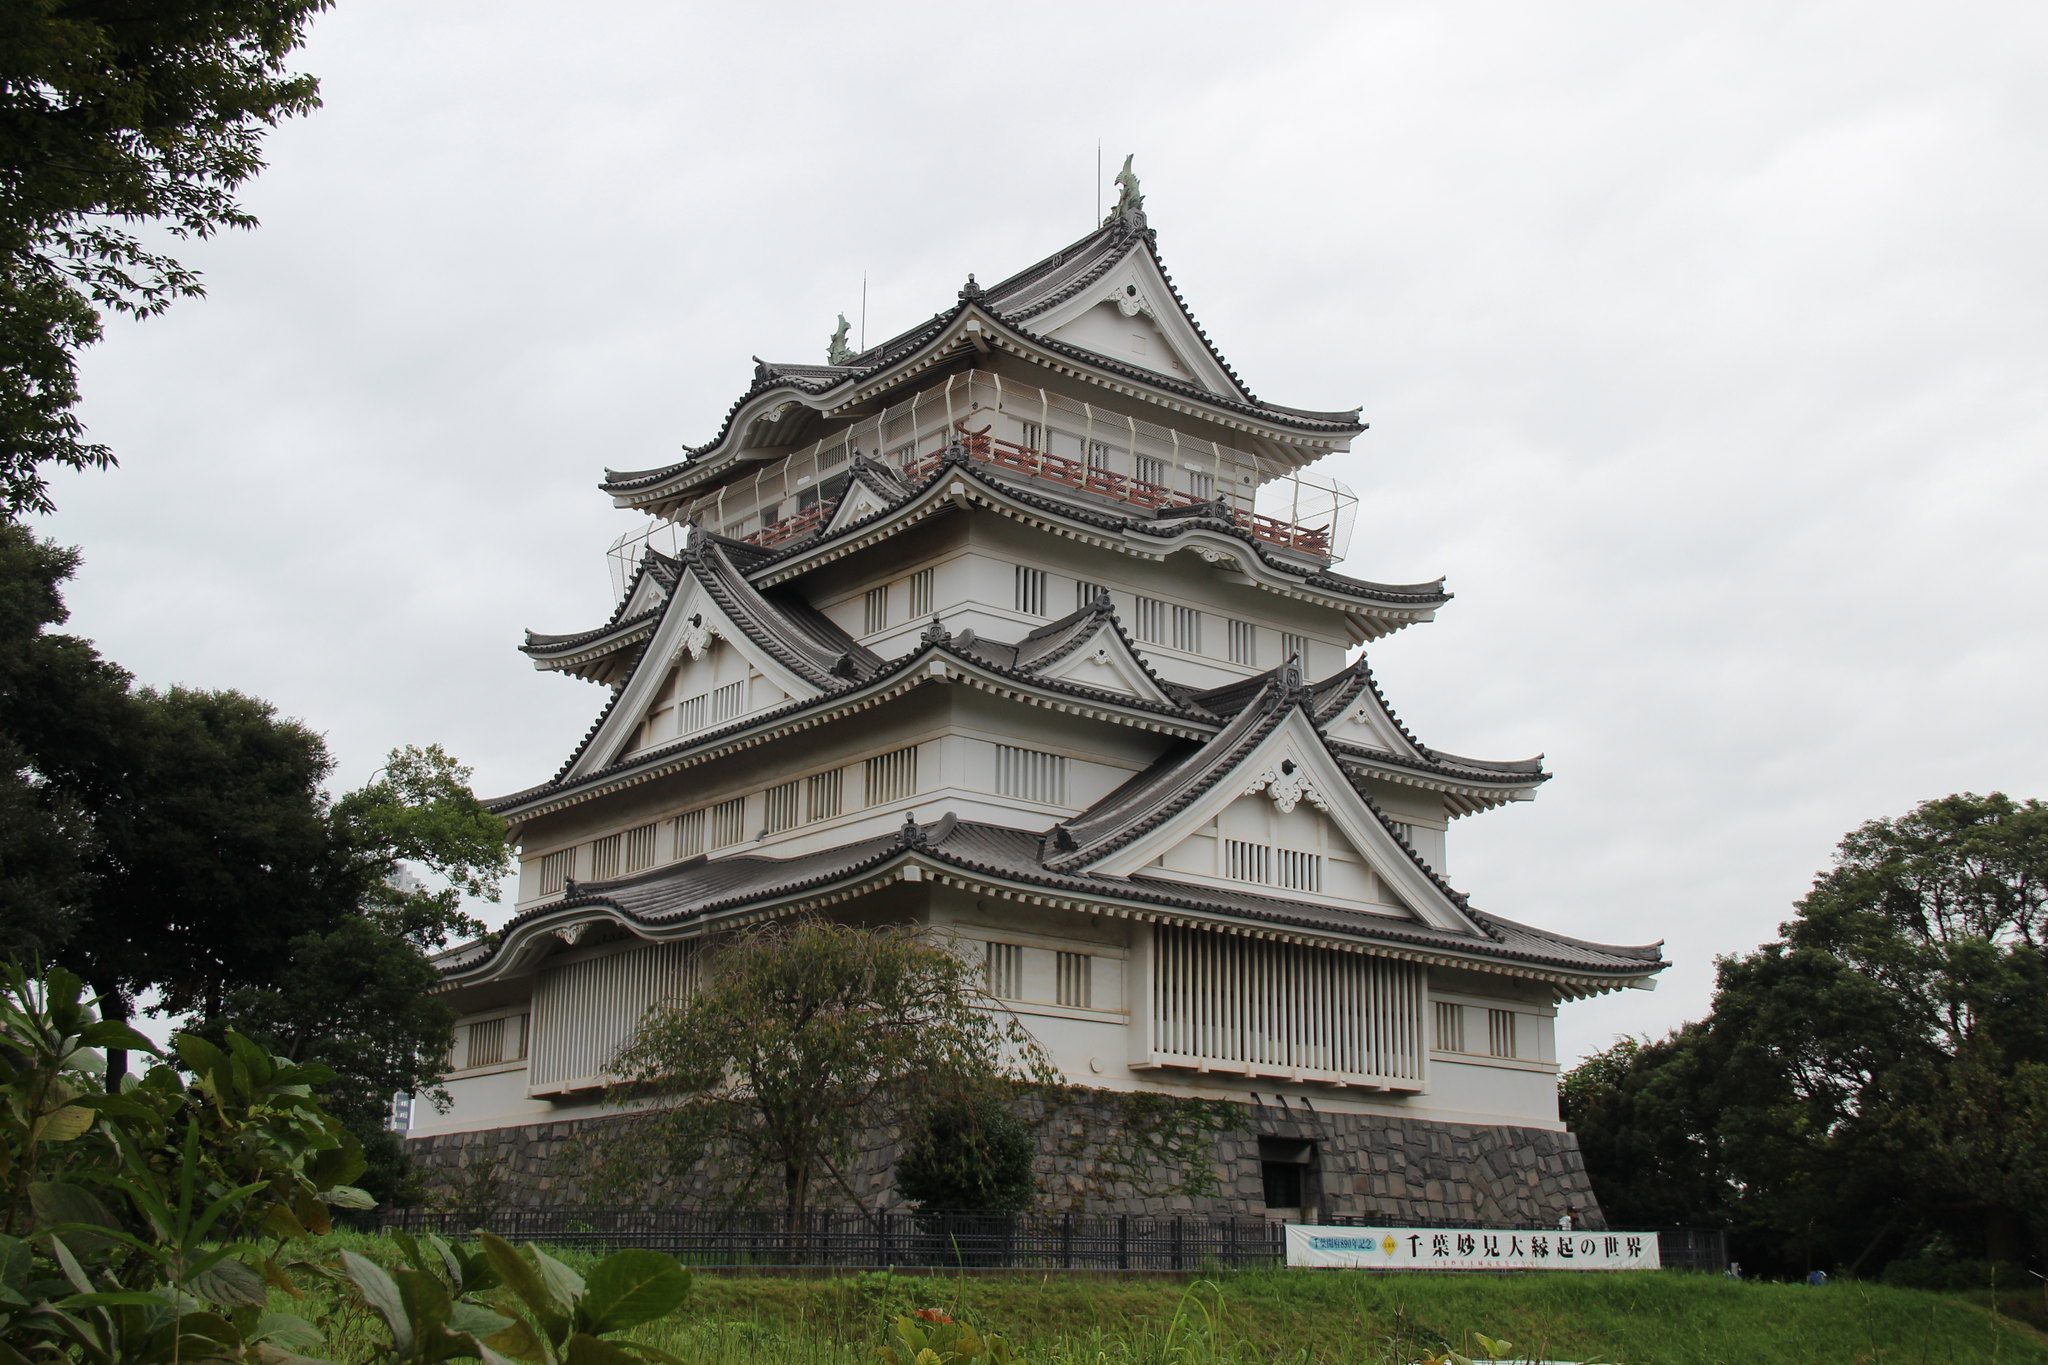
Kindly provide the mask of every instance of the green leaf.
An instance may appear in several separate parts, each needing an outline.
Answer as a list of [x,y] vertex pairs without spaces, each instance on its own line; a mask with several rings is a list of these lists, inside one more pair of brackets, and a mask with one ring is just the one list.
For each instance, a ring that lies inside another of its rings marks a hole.
[[533,1259],[559,1311],[566,1313],[573,1309],[585,1292],[585,1283],[583,1278],[563,1263],[550,1256],[530,1241],[522,1250]]
[[482,1340],[482,1345],[504,1356],[530,1361],[542,1360],[546,1353],[531,1324],[523,1318],[513,1318],[507,1325]]
[[569,1337],[564,1358],[568,1365],[638,1365],[638,1358],[620,1347],[583,1333],[578,1333]]
[[559,1310],[537,1268],[509,1243],[484,1230],[479,1236],[490,1266],[509,1289],[536,1314],[559,1316]]
[[32,1143],[38,1141],[56,1143],[76,1140],[91,1129],[95,1115],[92,1109],[74,1104],[67,1105],[45,1115],[32,1126],[29,1139]]
[[359,1210],[373,1209],[377,1206],[375,1198],[359,1188],[348,1185],[338,1185],[320,1192],[320,1198],[328,1204],[340,1208]]
[[448,1324],[452,1331],[470,1334],[480,1339],[492,1337],[511,1326],[515,1319],[478,1304],[462,1300],[456,1300],[449,1311]]
[[673,1257],[649,1250],[623,1250],[607,1257],[592,1269],[576,1313],[582,1329],[599,1335],[628,1328],[663,1317],[679,1308],[690,1294],[690,1276]]
[[113,1048],[154,1056],[161,1055],[155,1042],[125,1022],[118,1020],[103,1020],[84,1027],[77,1036],[80,1046],[103,1049]]
[[261,1307],[268,1302],[268,1288],[260,1272],[237,1260],[225,1257],[187,1280],[187,1287],[200,1296],[212,1302],[230,1307]]
[[357,1286],[367,1305],[383,1319],[391,1333],[396,1354],[403,1358],[413,1356],[415,1347],[415,1336],[397,1284],[381,1267],[354,1252],[342,1251],[341,1257],[344,1273]]
[[29,1281],[32,1257],[29,1245],[20,1239],[0,1234],[0,1286],[20,1292],[25,1291]]
[[119,1230],[120,1224],[95,1195],[76,1185],[51,1181],[32,1183],[29,1188],[30,1203],[38,1226],[42,1231],[62,1226],[81,1253],[94,1254],[107,1243],[108,1237],[91,1229]]
[[295,1314],[279,1312],[263,1312],[248,1338],[253,1342],[269,1343],[302,1355],[320,1350],[325,1344],[321,1331],[305,1319]]

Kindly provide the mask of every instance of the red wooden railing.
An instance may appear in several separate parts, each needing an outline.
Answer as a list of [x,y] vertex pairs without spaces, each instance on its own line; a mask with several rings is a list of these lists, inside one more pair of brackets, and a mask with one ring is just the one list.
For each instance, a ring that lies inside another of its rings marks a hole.
[[[1001,470],[1052,483],[1147,510],[1198,505],[1214,501],[1045,452],[1020,443],[992,436],[988,427],[968,432],[962,423],[957,436],[971,458]],[[1232,522],[1265,543],[1324,559],[1330,555],[1331,526],[1305,527],[1280,519],[1230,508]],[[828,509],[821,502],[745,536],[748,542],[766,547],[783,544],[820,526]],[[914,481],[930,473],[942,459],[946,449],[943,445],[905,464],[902,474]]]

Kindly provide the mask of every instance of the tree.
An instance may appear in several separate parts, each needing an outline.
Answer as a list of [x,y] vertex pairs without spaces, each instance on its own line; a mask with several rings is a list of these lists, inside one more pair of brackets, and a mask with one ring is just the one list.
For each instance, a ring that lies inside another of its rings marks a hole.
[[76,353],[100,337],[103,309],[145,317],[204,290],[196,274],[139,235],[145,225],[184,240],[255,225],[234,192],[260,169],[264,129],[319,105],[315,79],[285,72],[284,62],[329,0],[24,0],[0,10],[0,512],[49,511],[46,466],[105,467],[114,461],[106,446],[87,441],[77,413]]
[[2048,920],[2048,806],[1998,795],[1950,795],[1850,833],[1774,942],[1720,964],[1711,1016],[1661,1042],[1597,1055],[1565,1080],[1567,1112],[1610,1218],[1732,1222],[1749,1261],[1790,1270],[1832,1264],[1867,1270],[1936,1232],[1999,1259],[2048,1246]]
[[[142,994],[210,1039],[235,1029],[295,1061],[332,1069],[328,1103],[379,1161],[370,1181],[387,1191],[396,1179],[395,1150],[380,1127],[392,1092],[431,1087],[452,1041],[452,1011],[429,995],[439,976],[426,957],[452,936],[482,931],[464,907],[467,898],[496,899],[496,881],[510,863],[502,825],[469,791],[468,772],[438,747],[399,750],[365,787],[332,800],[324,789],[334,765],[319,734],[243,693],[138,689],[86,641],[47,630],[65,619],[60,590],[77,557],[0,521],[0,759],[0,832],[0,946],[13,955],[71,962],[92,985],[109,1017],[126,1018]],[[126,1056],[110,1052],[109,1073],[120,1076]]]
[[624,1081],[617,1098],[642,1110],[616,1131],[608,1161],[644,1172],[651,1153],[663,1153],[664,1164],[687,1166],[711,1150],[740,1203],[766,1179],[778,1185],[787,1229],[798,1229],[815,1190],[828,1182],[856,1200],[847,1172],[859,1137],[893,1127],[914,1131],[928,1112],[975,1092],[1017,1080],[1050,1081],[1052,1072],[1033,1039],[986,995],[979,968],[911,929],[845,924],[805,917],[726,937],[705,954],[691,995],[651,1009],[612,1070]]

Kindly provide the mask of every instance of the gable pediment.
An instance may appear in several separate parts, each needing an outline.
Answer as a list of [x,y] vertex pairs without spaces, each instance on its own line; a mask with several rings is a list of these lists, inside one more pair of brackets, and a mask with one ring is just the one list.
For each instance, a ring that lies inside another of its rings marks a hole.
[[1169,818],[1087,866],[1091,873],[1110,876],[1163,875],[1282,897],[1335,903],[1367,912],[1401,914],[1442,929],[1484,936],[1456,898],[1418,862],[1350,782],[1304,710],[1297,706],[1194,799]]
[[1164,704],[1174,704],[1105,613],[1099,616],[1097,627],[1075,647],[1045,667],[1032,669],[1042,678],[1101,689]]
[[1037,334],[1154,371],[1193,382],[1217,394],[1245,398],[1245,390],[1216,360],[1149,252],[1135,250],[1099,280],[1025,324]]
[[888,509],[890,501],[866,482],[856,479],[849,483],[823,530],[823,534],[829,534]]
[[[585,775],[638,751],[778,705],[790,699],[821,696],[824,689],[790,671],[749,636],[693,574],[686,574],[668,605],[648,647],[596,731],[565,775],[565,779]],[[700,708],[691,702],[699,696],[707,698]]]

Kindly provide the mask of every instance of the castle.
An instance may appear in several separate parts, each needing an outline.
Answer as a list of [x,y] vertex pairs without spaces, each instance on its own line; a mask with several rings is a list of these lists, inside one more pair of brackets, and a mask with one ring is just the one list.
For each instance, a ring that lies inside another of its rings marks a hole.
[[[1253,394],[1199,325],[1164,268],[1133,179],[1101,228],[995,285],[968,284],[930,321],[857,354],[836,334],[826,364],[761,363],[715,436],[674,465],[605,475],[614,504],[673,529],[667,554],[638,537],[610,617],[576,633],[526,637],[535,666],[595,683],[609,694],[594,724],[552,778],[496,802],[520,849],[517,911],[504,931],[443,957],[446,996],[462,1013],[446,1111],[416,1113],[413,1148],[433,1162],[488,1149],[535,1177],[578,1126],[601,1114],[606,1067],[648,1005],[687,990],[704,937],[800,912],[928,926],[985,964],[988,988],[1080,1086],[1237,1101],[1243,1117],[1217,1136],[1218,1188],[1184,1207],[1217,1212],[1528,1221],[1595,1204],[1557,1106],[1556,1013],[1562,1003],[1654,980],[1660,948],[1591,944],[1482,911],[1447,879],[1451,822],[1532,796],[1549,777],[1539,762],[1468,759],[1424,744],[1395,715],[1358,648],[1432,617],[1450,599],[1442,581],[1390,584],[1339,574],[1357,503],[1343,486],[1305,472],[1361,435],[1360,413],[1279,406]],[[1132,1190],[1130,1210],[1163,1206]]]

